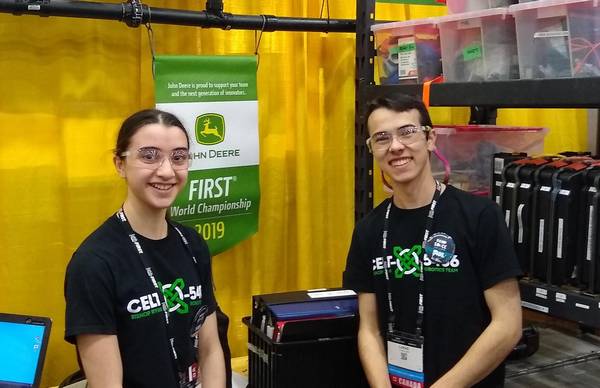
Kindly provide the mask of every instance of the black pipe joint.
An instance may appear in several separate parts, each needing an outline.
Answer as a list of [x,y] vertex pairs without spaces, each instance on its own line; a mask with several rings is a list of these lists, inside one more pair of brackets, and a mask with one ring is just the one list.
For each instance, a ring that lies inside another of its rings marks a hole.
[[122,21],[124,21],[127,26],[134,28],[139,27],[143,22],[147,22],[149,20],[144,20],[144,13],[149,14],[147,5],[141,3],[140,0],[131,0],[126,3],[122,3],[123,9],[123,16]]
[[207,0],[206,3],[206,12],[217,16],[222,17],[224,8],[222,0]]
[[[31,10],[40,11],[43,6],[50,4],[50,0],[15,0],[14,3],[16,5],[20,8],[22,7],[24,12],[26,10]],[[16,11],[11,13],[16,16],[20,16],[23,15],[23,12]],[[40,16],[48,16],[41,13],[40,12]]]

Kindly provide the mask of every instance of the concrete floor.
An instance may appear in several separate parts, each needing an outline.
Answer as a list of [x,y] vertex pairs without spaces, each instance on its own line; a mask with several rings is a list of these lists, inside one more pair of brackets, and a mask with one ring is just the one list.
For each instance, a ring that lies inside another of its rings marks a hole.
[[508,362],[507,369],[505,387],[510,388],[600,388],[600,339],[591,335],[577,336],[568,335],[553,329],[538,327],[540,335],[540,346],[538,351],[527,359]]

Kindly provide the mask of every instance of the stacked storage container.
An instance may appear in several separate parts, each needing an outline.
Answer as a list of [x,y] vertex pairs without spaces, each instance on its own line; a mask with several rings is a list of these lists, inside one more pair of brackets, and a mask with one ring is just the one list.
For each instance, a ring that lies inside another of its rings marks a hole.
[[442,70],[440,46],[439,31],[432,18],[380,24],[372,26],[375,37],[379,67],[380,84],[394,84],[421,83],[435,78],[441,75]]
[[584,77],[600,76],[600,3],[596,0],[539,0],[511,6],[508,10],[515,16],[517,33],[520,75],[522,79],[541,78]]
[[449,82],[470,82],[494,80],[505,80],[518,78],[519,73],[514,19],[508,12],[508,8],[496,8],[450,15],[439,18],[438,23],[440,31],[443,71],[445,80]]
[[600,2],[596,0],[520,0],[520,4],[509,5],[515,0],[448,0],[449,16],[375,25],[371,28],[375,34],[379,64],[380,84],[422,83],[440,76],[442,68],[445,80],[449,82],[471,82],[495,80],[574,77],[600,77]]
[[447,5],[449,13],[453,14],[488,9],[492,8],[507,7],[516,2],[509,0],[447,0]]
[[[482,195],[490,195],[491,185],[490,167],[493,161],[493,154],[501,152],[523,152],[531,154],[539,154],[543,152],[544,140],[548,130],[540,127],[507,127],[487,125],[469,125],[465,126],[435,126],[436,132],[436,148],[447,160],[450,166],[451,172],[449,183],[463,190]],[[444,167],[438,158],[432,158],[432,169],[434,174],[438,179],[442,179],[444,172]],[[500,166],[499,173],[503,170]]]

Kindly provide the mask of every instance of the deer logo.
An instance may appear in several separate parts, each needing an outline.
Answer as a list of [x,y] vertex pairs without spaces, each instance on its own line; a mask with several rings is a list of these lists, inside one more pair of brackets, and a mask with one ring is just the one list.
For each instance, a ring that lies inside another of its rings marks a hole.
[[201,136],[205,137],[211,135],[217,136],[218,138],[222,140],[222,135],[217,127],[210,127],[210,120],[211,119],[207,118],[203,120],[203,128],[200,132]]
[[224,118],[222,115],[214,113],[208,113],[197,117],[195,127],[196,131],[196,140],[199,144],[208,145],[212,145],[220,143],[224,141],[225,133],[225,123]]

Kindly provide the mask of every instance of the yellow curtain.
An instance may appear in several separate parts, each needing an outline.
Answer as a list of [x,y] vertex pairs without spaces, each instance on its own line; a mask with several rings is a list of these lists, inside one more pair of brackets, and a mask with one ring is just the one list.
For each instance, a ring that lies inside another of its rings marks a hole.
[[[112,167],[111,154],[118,125],[128,114],[154,104],[150,51],[145,28],[132,29],[113,21],[0,14],[0,121],[1,125],[0,160],[0,311],[53,317],[53,325],[42,386],[54,385],[76,369],[75,349],[63,341],[64,327],[63,281],[66,264],[78,244],[121,204],[126,190]],[[260,65],[258,71],[261,201],[259,233],[231,250],[215,257],[213,262],[218,301],[232,320],[229,335],[234,357],[246,354],[247,333],[240,320],[251,312],[251,294],[339,285],[353,224],[354,64],[355,35],[348,33],[265,32],[260,45]],[[158,25],[153,25],[157,54],[253,54],[256,35],[251,31],[227,31]],[[549,150],[585,149],[584,115],[578,112],[542,114],[536,113],[502,113],[500,121],[529,125],[546,124],[553,129],[546,143]],[[322,0],[272,1],[253,2],[225,1],[226,12],[241,14],[271,14],[281,16],[318,17]],[[444,7],[379,5],[377,19],[399,20],[444,13]],[[354,1],[330,0],[331,18],[355,18]],[[197,1],[154,0],[147,4],[157,7],[199,10],[204,4]],[[464,110],[436,109],[433,120],[465,122]]]

